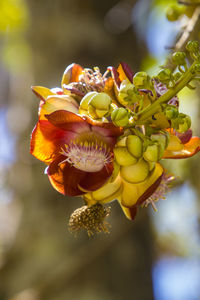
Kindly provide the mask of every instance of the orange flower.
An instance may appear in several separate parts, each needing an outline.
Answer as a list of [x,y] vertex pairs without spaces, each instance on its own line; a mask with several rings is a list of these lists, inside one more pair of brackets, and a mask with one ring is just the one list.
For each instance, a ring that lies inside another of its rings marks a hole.
[[117,137],[122,134],[122,130],[109,123],[101,123],[93,121],[87,117],[82,117],[69,111],[61,110],[57,110],[50,114],[44,116],[45,118],[40,119],[33,131],[31,139],[31,153],[40,160],[48,164],[47,173],[51,183],[56,190],[63,194],[73,196],[81,195],[88,191],[92,191],[98,189],[106,182],[111,175],[113,170],[113,149]]

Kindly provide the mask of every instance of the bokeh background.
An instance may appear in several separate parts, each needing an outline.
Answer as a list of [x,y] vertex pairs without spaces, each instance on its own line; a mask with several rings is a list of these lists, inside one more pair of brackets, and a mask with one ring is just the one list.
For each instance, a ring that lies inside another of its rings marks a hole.
[[[120,61],[128,62],[135,72],[145,70],[151,75],[156,73],[165,61],[170,47],[174,45],[182,26],[188,22],[187,17],[171,24],[165,17],[166,8],[172,1],[146,0],[56,0],[0,0],[0,193],[0,300],[123,300],[200,300],[200,159],[198,155],[187,160],[165,162],[165,166],[178,177],[166,200],[158,204],[159,213],[153,213],[152,208],[142,209],[134,222],[127,221],[117,203],[112,203],[112,212],[109,218],[112,227],[110,235],[100,234],[92,238],[83,233],[76,239],[68,232],[67,225],[70,214],[78,207],[82,206],[81,199],[71,199],[63,196],[54,191],[43,172],[45,166],[29,154],[30,133],[37,119],[38,100],[31,92],[30,85],[41,85],[51,88],[60,85],[60,81],[65,68],[74,61],[85,67],[99,66],[103,73],[109,65],[117,66]],[[200,135],[199,120],[200,115],[199,102],[200,92],[198,87],[194,93],[185,88],[180,94],[182,111],[188,113],[193,119],[193,133]],[[195,29],[194,36],[198,39],[199,30]]]

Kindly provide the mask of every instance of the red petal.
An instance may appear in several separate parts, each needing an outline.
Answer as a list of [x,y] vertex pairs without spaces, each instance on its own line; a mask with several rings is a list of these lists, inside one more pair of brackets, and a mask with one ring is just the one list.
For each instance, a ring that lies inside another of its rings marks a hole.
[[49,166],[47,170],[47,173],[50,181],[53,187],[59,192],[65,195],[72,196],[76,196],[84,194],[78,187],[78,183],[86,176],[86,172],[77,169],[67,163],[67,162],[60,165],[58,164],[61,162],[66,159],[66,157],[61,155],[53,161]]
[[69,65],[64,72],[61,85],[66,84],[68,84],[72,82],[77,82],[79,81],[79,77],[83,70],[83,68],[79,65],[74,63],[70,65]]
[[84,132],[90,130],[90,126],[87,123],[83,118],[76,114],[65,110],[57,110],[57,111],[45,116],[48,120],[50,123],[59,128],[66,131],[72,131],[78,133]]
[[70,142],[71,140],[72,139],[76,137],[76,134],[72,132],[67,132],[56,127],[50,123],[46,120],[40,120],[36,125],[32,133],[31,140],[30,151],[32,155],[33,155],[40,160],[49,163],[58,155],[61,150],[61,149],[65,144]]
[[121,62],[117,70],[119,74],[120,80],[123,81],[123,80],[128,78],[128,79],[132,84],[133,79],[133,75],[134,75],[133,71],[132,71],[130,66],[127,64],[123,62]]
[[94,191],[98,189],[103,186],[111,175],[113,171],[113,164],[107,164],[106,166],[99,171],[97,172],[87,172],[87,174],[85,178],[79,183],[80,188],[81,188],[87,191]]
[[180,139],[183,144],[185,144],[189,142],[192,137],[192,130],[190,129],[185,132],[186,133],[181,133],[175,132],[175,135]]

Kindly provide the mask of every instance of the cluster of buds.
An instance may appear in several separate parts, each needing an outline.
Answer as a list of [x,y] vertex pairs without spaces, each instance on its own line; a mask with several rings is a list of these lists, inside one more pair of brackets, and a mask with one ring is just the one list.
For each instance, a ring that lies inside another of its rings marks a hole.
[[103,205],[117,199],[128,219],[134,219],[139,207],[146,207],[150,202],[155,210],[155,202],[163,198],[173,177],[168,175],[160,163],[161,159],[184,158],[192,156],[200,150],[200,139],[192,136],[190,116],[179,112],[179,100],[177,96],[178,92],[186,86],[191,88],[190,81],[199,80],[200,64],[199,46],[197,42],[189,42],[186,47],[194,61],[191,67],[187,65],[185,52],[177,52],[173,54],[174,72],[167,68],[162,68],[158,74],[152,78],[145,72],[133,73],[130,67],[123,62],[117,68],[109,67],[103,76],[97,67],[92,70],[83,68],[76,64],[72,64],[65,70],[61,84],[61,88],[48,89],[43,87],[32,87],[35,94],[40,97],[39,120],[32,134],[31,143],[31,153],[37,158],[45,162],[48,166],[46,172],[54,188],[62,194],[70,196],[81,196],[84,200],[84,207],[75,211],[70,218],[70,231],[76,233],[85,228],[89,235],[101,231],[108,232],[108,227],[104,221],[110,210],[103,207]]

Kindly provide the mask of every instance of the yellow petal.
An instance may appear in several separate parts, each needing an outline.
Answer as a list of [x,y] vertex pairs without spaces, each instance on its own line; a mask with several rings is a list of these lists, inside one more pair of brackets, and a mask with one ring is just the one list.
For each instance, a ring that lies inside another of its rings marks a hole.
[[52,95],[56,95],[56,93],[54,93],[49,89],[45,87],[39,86],[33,86],[31,87],[33,91],[41,100],[45,101],[47,98],[48,97]]
[[121,177],[126,181],[132,183],[138,183],[144,181],[147,177],[149,173],[149,166],[147,162],[146,163],[143,159],[134,164],[130,165],[121,167]]
[[117,199],[126,217],[130,220],[134,220],[135,217],[137,212],[137,207],[129,208],[122,205],[120,197],[117,198],[119,199]]
[[157,163],[154,170],[152,172],[144,182],[136,184],[133,184],[123,180],[123,188],[121,198],[121,204],[126,207],[131,207],[135,205],[135,204],[139,205],[140,204],[148,198],[150,197],[153,192],[154,192],[158,185],[157,184],[163,173],[163,167],[158,163]]
[[109,182],[99,189],[93,192],[89,193],[85,195],[87,203],[88,202],[93,201],[97,202],[106,203],[116,199],[117,195],[120,193],[121,189],[121,179],[119,175],[115,180],[114,182]]

